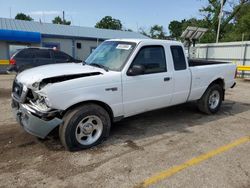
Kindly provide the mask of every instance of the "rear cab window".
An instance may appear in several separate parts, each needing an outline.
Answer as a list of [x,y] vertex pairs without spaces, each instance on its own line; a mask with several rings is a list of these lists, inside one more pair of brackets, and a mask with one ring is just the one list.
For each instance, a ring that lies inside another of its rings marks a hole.
[[175,45],[177,46],[172,46],[170,47],[172,55],[174,66],[175,71],[185,70],[187,67],[185,56],[183,50],[184,49],[180,46]]

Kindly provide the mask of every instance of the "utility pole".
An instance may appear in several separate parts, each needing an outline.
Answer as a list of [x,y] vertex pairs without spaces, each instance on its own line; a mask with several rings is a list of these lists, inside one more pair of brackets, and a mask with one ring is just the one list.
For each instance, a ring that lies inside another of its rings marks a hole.
[[219,19],[217,32],[216,43],[220,42],[219,41],[220,30],[222,15],[223,17],[222,13],[223,15],[223,6],[224,0],[221,0],[221,4],[220,11],[218,19]]
[[242,43],[244,41],[245,33],[242,33]]
[[65,20],[65,12],[63,10],[63,23]]

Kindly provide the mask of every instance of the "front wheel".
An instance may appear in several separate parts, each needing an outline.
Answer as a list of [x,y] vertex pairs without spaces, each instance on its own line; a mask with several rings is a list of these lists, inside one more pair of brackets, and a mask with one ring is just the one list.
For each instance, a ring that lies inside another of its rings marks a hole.
[[72,110],[71,110],[65,114],[63,119],[64,121],[62,125],[60,125],[59,132],[60,139],[65,148],[72,151],[89,148],[102,142],[104,138],[108,136],[110,129],[111,125],[111,121],[108,113],[105,109],[98,105],[94,104],[85,104]]
[[198,100],[198,107],[200,111],[205,113],[208,114],[213,114],[217,112],[220,108],[223,98],[223,89],[220,85],[216,84],[214,84],[209,87],[203,95],[202,98]]

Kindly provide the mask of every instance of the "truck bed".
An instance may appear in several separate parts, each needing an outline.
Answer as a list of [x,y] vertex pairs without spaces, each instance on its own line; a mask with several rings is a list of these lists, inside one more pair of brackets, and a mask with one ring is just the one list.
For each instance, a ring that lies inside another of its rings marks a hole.
[[231,87],[235,82],[234,77],[236,69],[236,65],[232,63],[213,61],[209,61],[198,59],[190,59],[189,62],[191,74],[192,75],[191,90],[190,95],[188,100],[190,101],[199,99],[203,94],[206,90],[209,85],[216,79],[222,79],[224,83],[224,88],[225,90]]
[[188,63],[190,67],[199,66],[207,65],[222,64],[229,64],[229,62],[212,61],[205,60],[201,59],[190,59],[189,58]]

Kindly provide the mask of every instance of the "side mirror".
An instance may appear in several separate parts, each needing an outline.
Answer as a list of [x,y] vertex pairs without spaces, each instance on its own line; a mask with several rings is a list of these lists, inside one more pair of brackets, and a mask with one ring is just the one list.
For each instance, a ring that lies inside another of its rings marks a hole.
[[142,65],[133,65],[128,71],[127,75],[130,76],[134,76],[143,74],[145,71],[145,67]]

